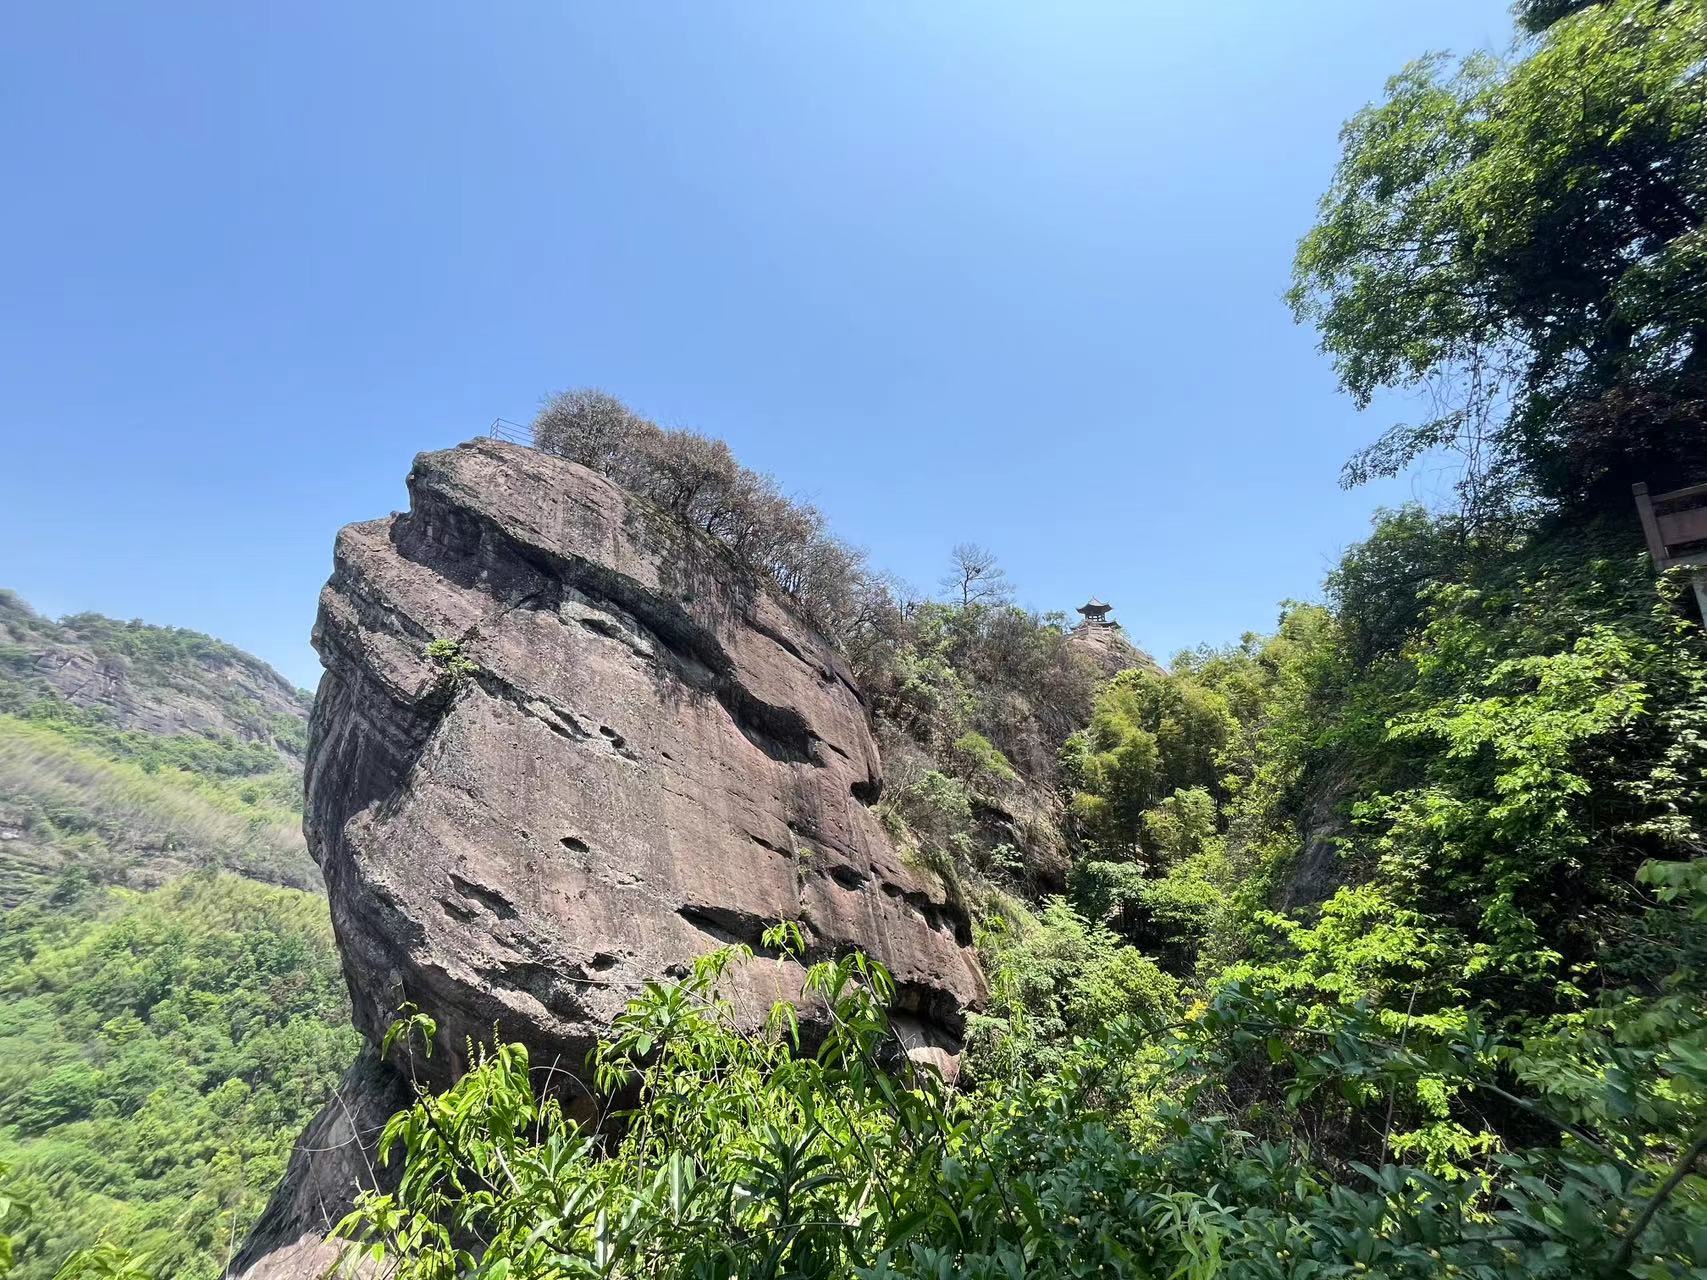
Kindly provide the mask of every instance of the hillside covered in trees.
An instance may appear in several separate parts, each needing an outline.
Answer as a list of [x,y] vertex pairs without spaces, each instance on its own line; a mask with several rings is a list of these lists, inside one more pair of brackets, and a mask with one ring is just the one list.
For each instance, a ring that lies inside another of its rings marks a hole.
[[[794,603],[853,663],[884,753],[880,815],[897,848],[969,907],[989,988],[953,1084],[908,1062],[889,1016],[893,979],[860,953],[818,958],[808,981],[830,1015],[823,1043],[803,1047],[786,1011],[754,1034],[719,990],[721,975],[805,950],[789,919],[638,992],[593,1056],[591,1107],[517,1043],[470,1045],[467,1073],[393,1119],[383,1149],[398,1180],[363,1197],[337,1233],[376,1273],[401,1277],[1168,1277],[1173,1280],[1664,1278],[1707,1275],[1707,641],[1684,570],[1656,574],[1629,499],[1633,481],[1661,490],[1707,481],[1706,6],[1696,0],[1520,3],[1510,55],[1414,62],[1344,128],[1341,164],[1296,257],[1290,301],[1362,405],[1390,390],[1427,391],[1428,418],[1391,426],[1346,465],[1348,484],[1425,462],[1457,469],[1455,501],[1382,513],[1327,577],[1319,603],[1287,605],[1271,630],[1106,676],[1076,646],[1063,620],[1016,606],[991,556],[965,546],[934,597],[890,582],[774,481],[741,467],[719,441],[650,423],[599,391],[556,396],[535,422],[536,447],[587,466],[721,545],[733,566]],[[279,1127],[319,1100],[279,1059],[323,1081],[341,1049],[323,937],[296,896],[205,872],[145,893],[90,889],[71,855],[52,890],[39,881],[0,934],[4,1095],[0,1226],[22,1275],[48,1276],[75,1244],[71,1274],[206,1275],[242,1219],[232,1162],[277,1170]],[[126,732],[49,709],[17,724],[128,770]],[[184,757],[172,784],[222,798],[241,776]],[[387,1047],[443,1053],[424,1007],[399,1022]],[[446,683],[474,678],[454,640],[439,640]],[[124,1179],[89,1173],[95,1150],[123,1152]],[[135,1215],[107,1225],[101,1195]]]
[[279,1178],[291,1141],[353,1055],[355,1042],[317,870],[307,856],[299,829],[307,699],[258,659],[199,633],[83,614],[54,622],[0,591],[0,907],[0,1032],[0,1181],[17,1277],[46,1280],[79,1250],[98,1274],[103,1241],[139,1250],[162,1277],[216,1277]]
[[300,836],[300,781],[310,699],[256,658],[197,632],[83,614],[55,621],[42,617],[10,591],[0,590],[0,904],[13,904],[45,889],[62,873],[109,883],[146,884],[197,866],[226,866],[256,878],[305,889],[319,883]]

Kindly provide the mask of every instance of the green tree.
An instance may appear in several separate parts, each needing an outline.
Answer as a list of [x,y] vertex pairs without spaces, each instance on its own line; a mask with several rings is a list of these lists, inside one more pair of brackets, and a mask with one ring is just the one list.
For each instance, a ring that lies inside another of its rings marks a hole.
[[1315,322],[1345,389],[1365,406],[1380,388],[1428,386],[1441,412],[1426,421],[1395,426],[1346,466],[1347,483],[1396,472],[1427,451],[1448,447],[1465,455],[1465,503],[1479,512],[1490,480],[1514,480],[1546,499],[1602,505],[1627,502],[1629,481],[1697,479],[1707,459],[1700,404],[1707,396],[1707,238],[1707,97],[1701,90],[1707,19],[1701,0],[1611,0],[1599,5],[1530,4],[1524,18],[1541,33],[1506,61],[1480,54],[1456,63],[1437,55],[1415,62],[1389,82],[1387,99],[1355,115],[1343,132],[1344,154],[1316,225],[1300,243],[1290,300],[1298,317]]
[[1220,757],[1235,726],[1226,698],[1192,679],[1169,676],[1145,670],[1128,670],[1117,675],[1097,698],[1089,727],[1071,738],[1063,749],[1068,777],[1075,790],[1072,807],[1084,833],[1105,853],[1130,856],[1136,849],[1146,813],[1181,788],[1218,786]]

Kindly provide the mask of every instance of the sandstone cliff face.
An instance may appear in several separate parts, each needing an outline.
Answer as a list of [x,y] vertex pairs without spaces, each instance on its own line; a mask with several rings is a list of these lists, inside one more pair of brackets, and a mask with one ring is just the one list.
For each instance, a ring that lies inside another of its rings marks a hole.
[[282,1182],[227,1273],[238,1280],[323,1280],[340,1262],[340,1247],[327,1241],[328,1234],[351,1208],[357,1188],[395,1189],[395,1171],[376,1164],[373,1154],[388,1119],[414,1100],[406,1080],[379,1061],[376,1050],[366,1048],[338,1085],[335,1094],[299,1138]]
[[[642,981],[683,973],[693,957],[726,941],[757,943],[767,923],[799,920],[813,958],[859,946],[894,971],[904,1032],[923,1057],[957,1052],[966,1010],[982,993],[963,910],[895,854],[869,807],[880,787],[880,765],[861,697],[841,659],[776,600],[734,571],[719,548],[674,524],[593,472],[531,450],[484,440],[415,460],[409,513],[343,530],[314,635],[326,669],[311,724],[305,829],[325,878],[359,1027],[375,1045],[406,1000],[438,1018],[440,1051],[413,1066],[441,1084],[464,1066],[464,1039],[520,1038],[538,1060],[578,1071],[589,1046]],[[766,962],[735,970],[730,995],[755,1024],[776,999],[800,999],[803,968]],[[453,639],[467,670],[457,677],[426,653],[432,640]],[[267,1265],[261,1240],[246,1255],[257,1277],[311,1274]],[[294,1226],[282,1209],[268,1229],[282,1243]]]

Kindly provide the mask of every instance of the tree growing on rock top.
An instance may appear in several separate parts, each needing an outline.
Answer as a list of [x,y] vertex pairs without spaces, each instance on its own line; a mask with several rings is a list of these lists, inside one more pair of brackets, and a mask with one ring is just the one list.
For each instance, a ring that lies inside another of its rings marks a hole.
[[957,596],[962,609],[975,605],[996,606],[1011,602],[1013,595],[1012,587],[994,552],[975,543],[965,542],[954,545],[951,553],[952,567],[941,581],[941,589],[952,598]]

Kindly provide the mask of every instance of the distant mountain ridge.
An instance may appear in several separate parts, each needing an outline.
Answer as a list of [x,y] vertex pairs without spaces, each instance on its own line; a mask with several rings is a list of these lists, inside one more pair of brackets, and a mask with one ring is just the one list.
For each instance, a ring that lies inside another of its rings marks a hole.
[[299,766],[304,754],[307,717],[313,699],[261,660],[224,642],[195,631],[81,613],[55,621],[36,613],[16,592],[0,588],[0,713],[24,714],[44,699],[60,699],[117,728],[167,736],[190,734],[263,743]]
[[300,835],[301,772],[311,698],[258,658],[202,633],[85,613],[54,621],[35,612],[14,592],[0,589],[0,906],[10,906],[44,892],[68,874],[79,880],[147,887],[195,868],[217,866],[270,883],[317,890],[320,882]]

